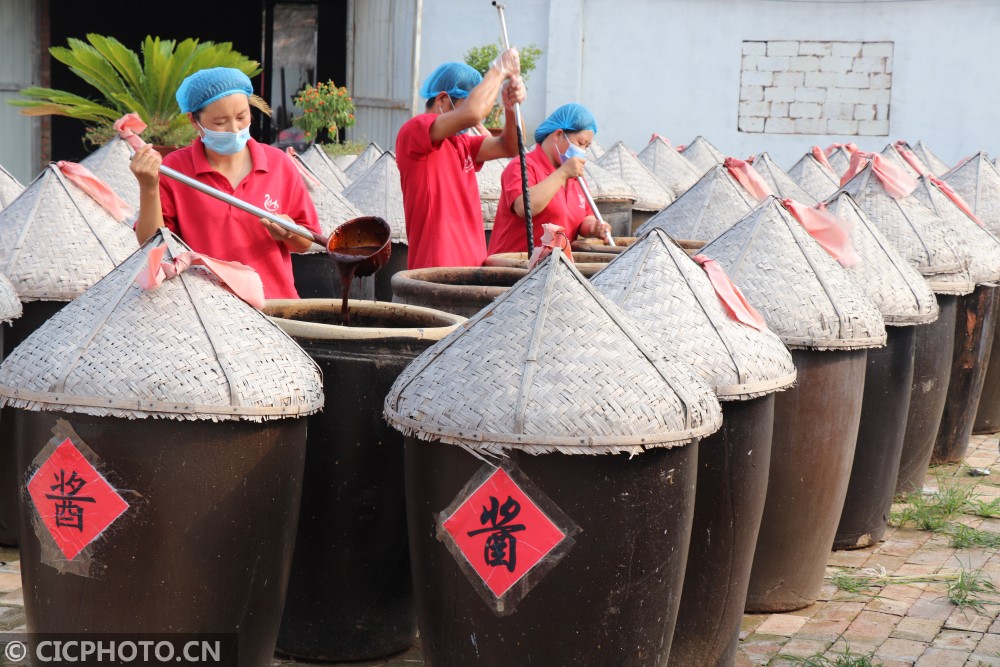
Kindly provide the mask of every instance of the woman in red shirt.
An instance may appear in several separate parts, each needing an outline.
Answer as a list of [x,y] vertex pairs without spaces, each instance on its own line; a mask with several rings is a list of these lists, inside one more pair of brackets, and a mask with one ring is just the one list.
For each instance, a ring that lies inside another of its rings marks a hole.
[[[595,213],[588,204],[577,178],[584,175],[584,152],[593,140],[597,127],[594,117],[583,105],[572,103],[559,107],[537,128],[534,135],[536,146],[525,158],[535,246],[541,246],[542,225],[548,223],[562,226],[570,242],[580,235],[601,238],[610,233],[610,226],[597,220]],[[504,170],[501,179],[502,189],[488,250],[489,254],[527,251],[525,214],[520,162],[513,159]]]
[[245,212],[171,178],[159,178],[160,163],[223,192],[292,221],[318,234],[320,230],[316,209],[293,162],[283,151],[250,138],[251,106],[270,113],[266,103],[255,95],[249,78],[239,69],[219,67],[200,70],[183,80],[175,97],[199,135],[192,144],[163,157],[148,145],[136,151],[130,166],[140,185],[140,210],[134,227],[140,243],[145,243],[163,225],[182,238],[194,251],[220,260],[241,262],[260,274],[266,299],[299,298],[293,280],[290,252],[300,252],[311,247],[312,241],[287,231],[275,223]]

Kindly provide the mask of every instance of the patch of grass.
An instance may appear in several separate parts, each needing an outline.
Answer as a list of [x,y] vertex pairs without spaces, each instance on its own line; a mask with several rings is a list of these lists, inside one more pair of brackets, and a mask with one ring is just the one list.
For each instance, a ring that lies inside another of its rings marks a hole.
[[883,664],[875,659],[874,650],[867,654],[854,654],[848,645],[842,653],[830,655],[818,654],[808,657],[801,657],[779,654],[777,657],[805,667],[878,667]]
[[995,548],[1000,547],[1000,534],[988,531],[979,530],[963,524],[956,523],[951,525],[949,532],[951,536],[950,546],[954,548],[961,549],[975,547]]
[[962,568],[957,573],[957,577],[948,584],[948,598],[955,605],[961,607],[969,607],[982,612],[986,603],[977,597],[979,593],[991,593],[996,592],[996,588],[987,575],[983,574],[980,570],[972,571]]
[[977,516],[988,518],[995,518],[1000,517],[1000,496],[990,501],[987,501],[976,498],[970,499],[966,505],[965,512]]
[[919,492],[912,493],[905,497],[903,508],[890,514],[890,524],[896,527],[914,527],[920,530],[938,532],[950,529],[951,520],[961,514],[975,498],[976,494],[972,486],[960,484],[950,484],[939,478],[938,490],[930,495]]

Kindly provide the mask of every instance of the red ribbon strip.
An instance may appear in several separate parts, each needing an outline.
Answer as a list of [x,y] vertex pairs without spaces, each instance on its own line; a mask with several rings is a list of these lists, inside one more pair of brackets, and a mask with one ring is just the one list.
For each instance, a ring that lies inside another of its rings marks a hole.
[[811,150],[813,157],[830,171],[831,173],[836,174],[836,172],[830,164],[824,151],[818,146],[814,145]]
[[860,261],[850,240],[851,224],[847,221],[829,212],[823,203],[818,204],[814,207],[808,207],[792,199],[785,198],[782,202],[783,206],[826,251],[844,267],[849,267]]
[[147,269],[139,274],[136,282],[145,290],[155,290],[166,280],[172,279],[194,265],[203,266],[220,279],[225,287],[236,296],[256,308],[261,310],[265,305],[265,301],[263,285],[259,275],[254,269],[238,262],[228,262],[219,260],[191,251],[181,253],[172,260],[162,260],[167,249],[164,244],[149,250]]
[[917,173],[918,175],[923,176],[932,175],[930,171],[926,168],[909,148],[906,142],[899,140],[894,145],[897,151]]
[[114,123],[113,127],[122,139],[129,143],[134,150],[137,150],[146,144],[138,135],[148,127],[135,112],[123,116]]
[[654,132],[651,136],[649,143],[652,143],[658,139],[662,141],[669,147],[671,146],[669,139],[658,134]]
[[748,162],[727,156],[723,164],[738,182],[759,202],[773,194],[770,188],[760,175]]
[[852,156],[849,168],[841,178],[841,186],[843,186],[864,169],[869,161],[873,164],[873,171],[890,196],[897,199],[911,194],[918,183],[900,167],[885,159],[879,153],[856,151]]
[[848,143],[844,144],[840,143],[831,143],[825,150],[825,155],[828,157],[838,149],[842,148],[847,151],[849,155],[853,155],[858,149],[857,145],[853,143]]
[[763,317],[746,299],[740,290],[730,279],[721,266],[717,262],[702,254],[696,254],[692,259],[700,265],[707,275],[711,282],[715,291],[727,312],[736,320],[759,331],[765,331],[767,327]]
[[63,175],[85,192],[101,206],[110,213],[117,222],[124,222],[131,213],[131,207],[123,200],[102,180],[81,164],[67,161],[58,161],[57,165]]
[[965,200],[946,182],[932,175],[928,175],[928,180],[935,185],[965,213],[969,217],[980,226],[985,228],[984,223],[979,219]]

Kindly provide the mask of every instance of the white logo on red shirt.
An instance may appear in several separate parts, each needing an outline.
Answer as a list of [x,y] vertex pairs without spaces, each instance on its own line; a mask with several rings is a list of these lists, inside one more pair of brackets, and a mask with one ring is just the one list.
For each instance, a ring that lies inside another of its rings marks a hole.
[[579,207],[582,209],[586,208],[585,207],[585,200],[583,195],[582,194],[578,194],[579,200]]
[[464,170],[466,172],[472,172],[474,169],[474,164],[470,154],[465,157]]
[[266,210],[273,213],[279,211],[280,205],[278,201],[271,198],[270,194],[265,194],[265,198],[264,206]]

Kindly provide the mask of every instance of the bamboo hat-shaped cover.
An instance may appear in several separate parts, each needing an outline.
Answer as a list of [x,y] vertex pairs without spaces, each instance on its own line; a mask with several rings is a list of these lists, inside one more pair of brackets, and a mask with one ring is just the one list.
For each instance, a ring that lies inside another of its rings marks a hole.
[[351,180],[346,174],[329,156],[319,145],[314,145],[300,154],[293,155],[293,160],[297,160],[319,180],[333,190],[340,193],[351,184]]
[[398,243],[407,243],[403,198],[399,172],[393,151],[387,151],[343,192],[343,196],[360,211],[363,216],[373,216],[382,218],[388,222],[392,231],[391,241]]
[[0,210],[2,210],[24,191],[25,187],[9,172],[0,165]]
[[690,161],[675,149],[664,139],[655,134],[650,142],[637,156],[639,161],[669,190],[675,199],[695,184],[703,172],[693,166]]
[[818,203],[819,199],[804,189],[782,169],[776,164],[767,152],[763,152],[755,156],[751,164],[754,170],[758,172],[770,188],[773,194],[781,199],[790,198],[804,204],[813,205]]
[[633,209],[643,211],[658,211],[670,204],[674,198],[672,193],[658,180],[623,142],[618,141],[607,150],[597,161],[598,166],[618,176],[635,189],[637,199],[633,205]]
[[949,166],[926,146],[922,140],[918,140],[916,144],[912,147],[914,153],[923,165],[925,165],[930,172],[936,175],[942,175],[949,171]]
[[648,220],[636,230],[636,235],[640,236],[653,229],[662,229],[675,239],[711,240],[726,230],[750,212],[758,203],[732,176],[723,164],[718,164],[711,169],[693,186],[680,196],[669,206]]
[[[335,229],[347,221],[362,216],[361,212],[343,195],[330,187],[325,183],[304,178],[305,184],[316,209],[322,234],[329,237]],[[327,249],[314,242],[304,254],[327,252]]]
[[595,161],[601,157],[605,153],[605,149],[595,141],[592,141],[585,152],[587,161]]
[[164,260],[170,260],[190,249],[168,230],[162,229],[143,246],[90,289],[70,303],[40,326],[0,364],[0,404],[34,411],[51,410],[135,419],[152,417],[191,420],[246,420],[259,421],[305,415],[322,410],[324,399],[320,369],[301,347],[263,314],[228,291],[215,276],[195,266],[149,291],[135,282],[147,270],[151,249],[166,245]]
[[701,249],[701,253],[718,262],[755,308],[761,312],[770,328],[790,347],[819,349],[858,349],[884,346],[887,339],[884,321],[876,305],[843,267],[787,212],[777,198],[770,196],[742,220]]
[[852,155],[852,151],[843,146],[837,146],[827,157],[828,162],[839,179],[849,168]]
[[384,152],[378,145],[373,142],[367,145],[366,147],[350,165],[343,171],[351,181],[357,180],[366,170],[375,164]]
[[[919,164],[920,169],[919,173],[914,167],[899,151],[896,145],[891,144],[887,144],[880,154],[892,163],[904,170],[910,176],[915,178],[921,174],[928,172],[926,166]],[[911,151],[912,159],[919,161],[912,153],[912,149],[904,146],[906,149]]]
[[827,200],[826,205],[829,212],[848,222],[850,226],[850,241],[859,259],[856,263],[846,268],[858,284],[876,304],[886,324],[900,326],[929,323],[938,318],[939,307],[933,291],[927,281],[903,256],[861,209],[851,195],[841,190]]
[[904,257],[930,282],[935,292],[946,294],[968,294],[975,288],[968,271],[969,258],[967,246],[959,239],[950,239],[948,228],[937,215],[910,195],[892,197],[875,173],[873,161],[869,161],[866,167],[845,184],[843,189],[851,195],[863,211]]
[[721,408],[709,385],[594,288],[557,249],[504,294],[408,365],[385,397],[385,419],[403,434],[498,454],[513,449],[534,453],[597,454],[640,453],[648,448],[677,446],[718,430],[722,420]]
[[510,158],[499,158],[501,159],[488,160],[484,162],[480,170],[476,172],[476,176],[479,189],[484,225],[487,229],[491,229],[494,221],[502,189],[501,184],[502,173],[509,162]]
[[817,158],[813,151],[804,154],[787,172],[790,177],[818,201],[828,198],[840,189],[839,178],[828,165]]
[[595,202],[606,201],[626,201],[634,203],[637,199],[637,194],[634,188],[623,180],[617,175],[601,167],[595,162],[587,160],[584,166],[584,179]]
[[930,209],[942,219],[949,229],[949,235],[963,239],[969,254],[969,271],[972,281],[977,284],[994,283],[1000,281],[1000,239],[986,229],[981,222],[966,213],[961,206],[968,205],[954,192],[959,201],[953,200],[944,188],[951,188],[948,184],[931,176],[920,176],[912,196]]
[[690,143],[683,147],[679,152],[702,174],[708,171],[717,164],[721,164],[725,159],[725,155],[707,140],[703,137],[699,135]]
[[70,301],[88,289],[139,247],[135,234],[129,226],[118,221],[94,199],[64,175],[56,164],[51,164],[31,182],[17,199],[0,212],[0,272],[10,278],[22,303],[37,300]]
[[0,322],[9,322],[20,317],[23,313],[23,308],[14,287],[4,274],[0,274]]
[[790,386],[796,378],[796,370],[790,353],[777,335],[765,328],[761,330],[740,322],[727,312],[708,275],[693,259],[662,230],[654,230],[622,253],[590,280],[596,288],[630,315],[654,337],[688,363],[714,388],[719,400],[743,400],[755,398]]
[[962,162],[953,169],[940,177],[956,191],[991,233],[1000,235],[1000,171],[988,158],[985,152],[980,152]]
[[115,137],[100,148],[83,159],[80,163],[101,179],[130,206],[137,212],[139,207],[139,189],[138,182],[130,170],[131,152],[127,143],[119,137]]

